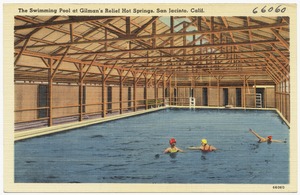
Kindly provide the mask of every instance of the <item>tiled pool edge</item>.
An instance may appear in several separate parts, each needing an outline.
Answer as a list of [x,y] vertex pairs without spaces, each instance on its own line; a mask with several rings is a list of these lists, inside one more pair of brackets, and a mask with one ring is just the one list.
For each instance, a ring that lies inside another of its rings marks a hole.
[[18,131],[14,132],[14,140],[17,141],[50,134],[56,133],[69,130],[76,128],[87,126],[110,121],[124,118],[138,115],[152,112],[168,108],[177,108],[204,109],[212,109],[245,110],[265,110],[276,111],[277,113],[281,118],[287,125],[289,127],[291,127],[289,123],[277,109],[273,108],[263,108],[259,109],[255,108],[246,108],[248,109],[240,108],[235,108],[213,107],[208,107],[200,106],[192,107],[192,108],[188,106],[164,106],[166,107],[152,108],[152,109],[133,112],[123,114],[119,115],[110,116],[105,118],[100,118],[83,121],[79,122],[75,122],[58,125],[57,125],[50,127],[46,127],[35,129],[30,130]]

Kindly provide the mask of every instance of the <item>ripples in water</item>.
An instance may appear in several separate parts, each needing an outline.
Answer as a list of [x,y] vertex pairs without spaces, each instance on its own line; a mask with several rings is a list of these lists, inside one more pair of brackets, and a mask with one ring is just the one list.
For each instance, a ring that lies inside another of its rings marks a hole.
[[129,179],[134,180],[150,180],[154,178],[153,176],[111,176],[109,177],[102,177],[102,179],[104,179],[105,181],[105,179],[120,180],[125,180]]
[[95,139],[93,138],[103,138],[105,136],[101,135],[94,135],[89,138]]
[[28,160],[29,161],[24,161],[29,164],[32,163],[36,163],[36,161],[32,161]]

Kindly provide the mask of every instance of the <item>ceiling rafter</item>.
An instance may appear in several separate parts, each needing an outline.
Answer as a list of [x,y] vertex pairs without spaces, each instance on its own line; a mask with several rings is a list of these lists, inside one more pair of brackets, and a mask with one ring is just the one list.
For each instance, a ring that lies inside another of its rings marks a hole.
[[80,23],[82,22],[104,20],[114,18],[116,18],[116,16],[79,16],[75,17],[69,16],[69,19],[60,21],[56,21],[40,23],[26,25],[16,26],[15,25],[14,30],[22,30],[32,28],[38,28],[51,26],[67,24],[76,23]]
[[270,82],[279,83],[284,79],[289,79],[290,66],[289,61],[289,18],[281,17],[254,17],[200,16],[196,17],[192,16],[171,17],[157,16],[86,17],[72,16],[15,16],[15,63],[16,79],[27,78],[31,80],[38,75],[42,76],[39,80],[47,78],[47,69],[41,69],[33,64],[28,70],[20,65],[27,65],[26,60],[33,57],[38,59],[44,67],[48,60],[56,61],[53,79],[61,81],[78,81],[79,63],[83,68],[84,82],[101,82],[101,75],[105,75],[105,81],[120,83],[120,77],[127,83],[133,82],[133,75],[138,78],[135,81],[140,83],[141,77],[151,80],[155,74],[158,80],[163,75],[168,78],[185,75],[189,77],[199,77],[199,75],[210,75],[214,74],[226,80],[222,75],[230,75],[230,70],[237,76],[248,75],[260,82]]
[[85,41],[73,43],[68,42],[62,43],[58,43],[50,45],[50,44],[41,45],[29,46],[28,48],[46,47],[55,46],[66,46],[75,44],[77,45],[82,44],[97,43],[110,42],[127,41],[134,40],[149,39],[162,37],[166,37],[187,36],[197,35],[212,34],[217,33],[234,32],[247,31],[251,30],[269,28],[278,28],[283,26],[287,26],[287,24],[283,23],[279,23],[281,24],[271,24],[263,26],[259,25],[246,27],[239,27],[223,29],[219,29],[211,31],[205,31],[195,32],[197,31],[189,32],[172,33],[160,34],[151,35],[137,36],[132,36],[119,38],[109,39],[104,39],[88,41]]

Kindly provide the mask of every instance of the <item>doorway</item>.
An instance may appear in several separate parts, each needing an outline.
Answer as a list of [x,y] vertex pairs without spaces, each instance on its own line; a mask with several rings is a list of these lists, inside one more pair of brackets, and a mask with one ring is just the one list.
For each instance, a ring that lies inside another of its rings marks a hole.
[[[47,107],[48,105],[48,85],[39,85],[38,88],[38,107]],[[44,118],[48,116],[47,109],[38,109],[38,118]]]
[[236,107],[241,107],[242,105],[241,99],[242,101],[241,94],[241,88],[236,88]]
[[112,88],[110,85],[107,89],[107,107],[108,113],[112,113]]
[[223,98],[224,106],[228,105],[228,88],[223,88]]
[[203,88],[202,91],[202,98],[203,106],[208,106],[208,92],[207,88]]

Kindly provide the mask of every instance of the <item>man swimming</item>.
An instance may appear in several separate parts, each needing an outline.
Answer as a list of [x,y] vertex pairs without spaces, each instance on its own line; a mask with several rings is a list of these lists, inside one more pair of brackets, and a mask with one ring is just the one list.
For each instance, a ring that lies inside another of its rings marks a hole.
[[176,146],[176,139],[175,138],[171,138],[169,141],[170,147],[169,147],[166,149],[165,149],[164,153],[170,153],[183,152],[183,150],[182,150],[177,147]]
[[250,129],[249,130],[250,132],[256,136],[259,140],[258,142],[260,143],[265,142],[271,143],[273,142],[282,143],[286,143],[286,141],[278,140],[276,140],[272,139],[272,136],[269,136],[265,138],[256,133],[254,130]]

